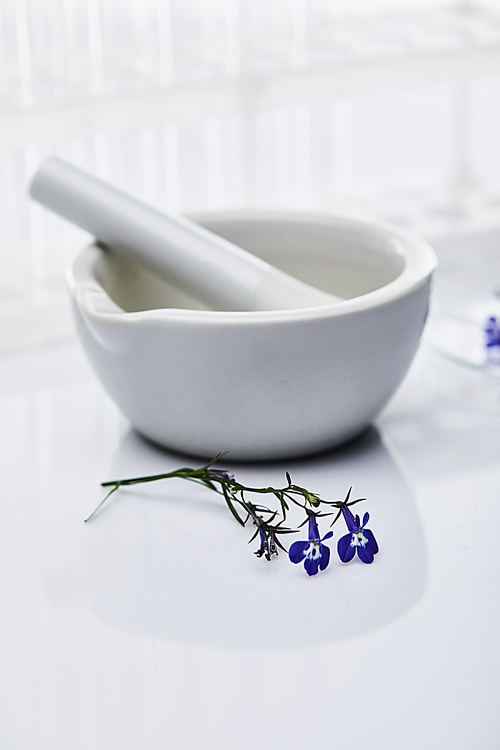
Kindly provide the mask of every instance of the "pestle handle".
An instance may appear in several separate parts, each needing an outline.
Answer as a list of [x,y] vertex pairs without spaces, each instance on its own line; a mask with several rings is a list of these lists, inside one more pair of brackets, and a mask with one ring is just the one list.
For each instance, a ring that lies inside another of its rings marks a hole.
[[106,183],[55,157],[50,157],[40,167],[31,184],[31,196],[43,205],[93,235],[101,243],[147,267],[212,308],[222,310],[261,310],[299,308],[329,304],[339,299],[316,289],[282,272],[266,262],[186,218],[166,215],[117,190]]

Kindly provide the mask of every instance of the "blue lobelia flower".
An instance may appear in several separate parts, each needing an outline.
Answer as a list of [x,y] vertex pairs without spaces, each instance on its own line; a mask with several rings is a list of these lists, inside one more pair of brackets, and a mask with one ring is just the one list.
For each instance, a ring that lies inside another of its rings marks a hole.
[[230,474],[226,471],[222,470],[211,470],[209,473],[210,477],[212,477],[217,480],[228,481],[234,481],[235,479],[234,475]]
[[486,335],[486,347],[489,348],[500,347],[500,321],[497,321],[496,317],[491,316],[488,321],[485,327],[484,331]]
[[289,557],[292,563],[297,563],[304,562],[304,567],[309,576],[316,575],[319,570],[323,570],[328,566],[330,558],[330,549],[321,542],[332,537],[334,532],[329,532],[320,540],[319,531],[315,515],[311,514],[309,517],[308,528],[308,541],[296,541],[290,546],[289,553]]
[[356,553],[362,562],[367,563],[372,563],[375,555],[379,550],[378,545],[372,532],[365,527],[369,520],[369,513],[364,513],[362,525],[358,515],[354,516],[347,505],[345,503],[342,507],[343,515],[349,530],[349,533],[339,539],[337,546],[338,553],[342,562],[346,563],[352,560]]
[[272,529],[268,529],[264,523],[260,523],[258,530],[260,538],[260,548],[254,553],[259,557],[265,556],[265,558],[270,562],[272,555],[278,555],[278,551],[276,543],[275,533]]

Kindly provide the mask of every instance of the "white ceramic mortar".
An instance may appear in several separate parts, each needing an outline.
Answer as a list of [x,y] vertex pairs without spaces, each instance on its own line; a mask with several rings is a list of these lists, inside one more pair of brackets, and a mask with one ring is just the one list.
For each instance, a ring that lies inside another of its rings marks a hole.
[[303,280],[333,294],[349,298],[340,303],[305,309],[249,312],[227,312],[202,309],[200,304],[134,263],[92,245],[81,251],[68,275],[79,336],[99,379],[117,405],[141,434],[167,448],[207,458],[226,451],[226,460],[260,460],[299,456],[336,446],[356,436],[375,418],[397,389],[416,353],[428,310],[431,277],[436,265],[435,253],[425,242],[391,226],[334,216],[258,212],[206,215],[195,219],[211,230]]

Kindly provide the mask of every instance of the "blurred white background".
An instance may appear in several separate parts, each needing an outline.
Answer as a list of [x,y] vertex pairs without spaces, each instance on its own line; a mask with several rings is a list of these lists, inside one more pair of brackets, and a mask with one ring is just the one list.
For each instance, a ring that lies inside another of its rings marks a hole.
[[0,349],[64,337],[71,329],[64,287],[64,270],[86,236],[28,199],[28,183],[43,157],[55,153],[165,210],[178,213],[249,207],[361,212],[394,220],[432,237],[500,226],[500,11],[498,2],[439,2],[432,0],[59,0],[1,0],[0,9]]

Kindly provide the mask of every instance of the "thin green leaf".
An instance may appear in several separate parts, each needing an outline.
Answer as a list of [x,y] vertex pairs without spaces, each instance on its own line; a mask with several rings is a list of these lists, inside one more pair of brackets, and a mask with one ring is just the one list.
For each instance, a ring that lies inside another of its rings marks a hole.
[[340,517],[343,511],[339,510],[335,518],[330,525],[330,528],[337,522]]
[[238,522],[242,526],[246,525],[237,512],[233,504],[229,494],[225,487],[223,494],[227,505],[233,516]]
[[253,541],[254,541],[259,532],[259,528],[258,526],[251,538],[249,539],[248,544],[249,544]]
[[286,553],[288,553],[288,551],[283,545],[277,537],[275,537],[276,545],[282,550]]

